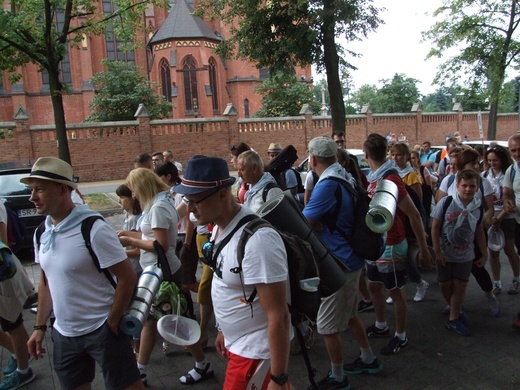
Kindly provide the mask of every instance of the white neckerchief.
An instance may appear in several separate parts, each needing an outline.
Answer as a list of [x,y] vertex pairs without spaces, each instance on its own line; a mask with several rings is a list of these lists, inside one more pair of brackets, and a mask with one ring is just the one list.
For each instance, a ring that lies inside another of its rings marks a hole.
[[406,168],[400,169],[396,164],[396,167],[395,167],[398,173],[401,178],[402,179],[408,175],[410,173],[415,171],[415,170],[408,162],[405,167]]
[[481,204],[481,200],[475,196],[473,198],[471,202],[465,207],[459,197],[458,193],[453,196],[453,200],[457,206],[463,210],[458,216],[456,226],[455,224],[455,229],[459,228],[463,223],[465,219],[468,219],[472,232],[474,232],[477,224],[478,220],[472,213],[476,209],[480,208]]
[[374,171],[371,171],[367,176],[367,180],[371,183],[379,181],[383,177],[387,170],[396,168],[395,163],[393,160],[387,159],[379,168]]

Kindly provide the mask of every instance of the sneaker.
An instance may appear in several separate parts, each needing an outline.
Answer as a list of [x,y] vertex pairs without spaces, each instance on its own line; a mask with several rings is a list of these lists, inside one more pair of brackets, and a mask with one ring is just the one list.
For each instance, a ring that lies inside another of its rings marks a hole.
[[367,302],[363,300],[361,300],[358,305],[358,313],[364,312],[368,311],[373,310],[374,306],[372,301]]
[[461,311],[459,315],[458,319],[463,325],[467,327],[468,326],[468,322],[466,313],[462,310]]
[[385,336],[389,335],[389,327],[387,326],[383,329],[378,328],[375,324],[370,326],[366,328],[367,336],[370,337],[374,337]]
[[[350,385],[348,379],[345,374],[343,382],[337,382],[334,378],[331,372],[329,371],[328,375],[320,381],[316,383],[317,389],[338,390],[350,390]],[[307,389],[311,390],[314,389],[312,385]]]
[[369,364],[365,362],[359,357],[351,363],[347,363],[343,365],[344,372],[351,375],[368,374],[377,374],[383,370],[383,366],[379,363],[377,358],[374,358],[373,362]]
[[[291,341],[290,346],[290,353],[293,355],[297,355],[303,352],[302,351],[297,335],[295,333],[295,335]],[[308,327],[308,332],[306,336],[304,336],[305,345],[307,349],[310,349],[310,347],[313,343],[314,339],[314,335],[313,331],[311,327]]]
[[394,304],[393,303],[393,299],[389,296],[386,300],[386,303],[390,305]]
[[3,376],[9,376],[14,373],[17,368],[17,362],[16,358],[11,355],[3,371]]
[[143,373],[141,373],[140,378],[142,383],[146,386],[147,384],[147,374]]
[[30,367],[26,374],[22,374],[18,371],[14,372],[1,383],[0,384],[0,390],[14,390],[19,388],[29,383],[35,379],[35,375]]
[[380,352],[384,355],[390,355],[399,353],[402,350],[408,347],[408,339],[402,340],[397,336],[394,336],[390,341],[388,345],[382,348]]
[[499,317],[501,313],[501,309],[500,308],[499,303],[496,297],[494,297],[488,300],[488,301],[490,308],[492,318],[493,317]]
[[413,299],[414,301],[415,302],[419,302],[423,301],[425,297],[426,291],[429,287],[429,283],[424,280],[420,280],[422,281],[417,285],[417,290],[415,295]]
[[514,295],[519,294],[520,290],[520,282],[517,280],[513,280],[513,281],[508,291],[507,290],[507,294]]
[[495,295],[501,294],[502,290],[500,283],[496,282],[493,282],[493,288],[492,293]]
[[445,324],[446,328],[458,334],[463,336],[467,336],[471,335],[471,331],[468,327],[464,325],[460,319],[457,319],[452,321],[448,320]]

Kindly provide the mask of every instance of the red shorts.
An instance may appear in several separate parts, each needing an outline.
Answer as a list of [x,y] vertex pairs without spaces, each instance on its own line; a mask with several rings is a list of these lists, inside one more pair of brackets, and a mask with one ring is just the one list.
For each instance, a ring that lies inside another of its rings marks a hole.
[[[256,359],[251,359],[239,356],[228,351],[228,363],[226,371],[226,375],[223,387],[224,390],[260,389],[265,390],[270,382],[270,360]],[[287,389],[290,389],[290,383],[287,381]]]

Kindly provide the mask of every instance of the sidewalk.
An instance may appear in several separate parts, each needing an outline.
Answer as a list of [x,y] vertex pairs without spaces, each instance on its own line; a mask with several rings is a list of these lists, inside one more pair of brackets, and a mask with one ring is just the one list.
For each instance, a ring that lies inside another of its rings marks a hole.
[[[447,318],[440,313],[445,305],[435,279],[434,271],[424,273],[423,278],[431,284],[424,302],[416,303],[412,301],[416,286],[408,284],[406,288],[409,306],[408,336],[410,345],[408,349],[395,356],[382,356],[378,351],[389,342],[389,337],[369,340],[384,369],[381,373],[373,376],[349,376],[352,389],[384,388],[382,389],[520,389],[520,331],[512,330],[511,325],[520,307],[520,295],[509,295],[504,292],[498,296],[502,309],[502,317],[492,318],[484,295],[472,277],[470,281],[465,306],[473,335],[469,337],[458,336],[446,330],[443,325]],[[161,342],[159,339],[152,355],[148,376],[148,389],[187,389],[177,379],[193,367],[193,359],[179,347],[171,347],[171,354],[165,356],[161,350]],[[48,331],[46,337],[46,357],[30,364],[36,375],[36,380],[21,389],[42,390],[60,388],[52,367],[52,342]],[[199,384],[189,387],[195,389],[221,389],[224,380],[225,360],[212,348],[207,349],[207,357],[215,370],[215,377]],[[317,380],[321,379],[329,370],[330,365],[322,337],[316,335],[314,343],[309,351],[310,359],[317,372]],[[306,389],[308,385],[307,373],[302,356],[291,356],[289,373],[293,389]],[[346,362],[355,359],[359,353],[352,336],[349,332],[344,332]],[[501,256],[503,287],[508,288],[511,278],[511,270],[506,258]],[[25,264],[30,277],[37,284],[41,272],[37,264]],[[24,314],[26,327],[30,333],[34,324],[35,315],[26,310]],[[92,389],[104,389],[101,371],[97,370]],[[387,317],[392,334],[395,325],[392,305],[387,307]],[[360,314],[367,327],[374,322],[374,312]],[[121,215],[106,218],[115,227],[120,225]],[[9,354],[3,349],[1,357],[2,366],[6,364]],[[209,345],[213,345],[216,331],[212,326]]]

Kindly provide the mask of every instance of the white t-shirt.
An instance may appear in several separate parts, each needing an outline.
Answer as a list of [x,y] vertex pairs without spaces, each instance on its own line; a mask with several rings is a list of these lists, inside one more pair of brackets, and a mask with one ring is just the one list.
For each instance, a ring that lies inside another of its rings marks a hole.
[[[69,230],[54,233],[54,242],[45,254],[40,250],[35,250],[35,261],[39,263],[47,278],[53,304],[53,308],[56,318],[54,326],[61,334],[67,337],[75,337],[87,334],[97,329],[105,322],[113,303],[115,290],[103,273],[98,271],[84,241],[81,231],[81,223],[77,226]],[[97,256],[102,270],[127,259],[126,254],[118,239],[116,232],[105,222],[99,220],[94,223],[91,232],[92,249]]]
[[315,189],[314,188],[317,182],[317,180],[315,181],[314,175],[312,170],[309,170],[304,184],[304,189],[307,190],[311,191]]
[[[217,269],[222,271],[222,277],[218,276],[218,270],[214,273],[212,285],[212,298],[216,320],[222,330],[225,341],[225,346],[230,352],[243,357],[254,359],[270,359],[270,353],[267,330],[268,330],[267,316],[261,305],[257,296],[252,303],[254,313],[252,318],[250,305],[241,302],[245,295],[248,299],[257,284],[266,284],[284,281],[288,279],[287,257],[282,239],[274,229],[268,228],[261,228],[251,236],[246,244],[241,275],[230,271],[233,268],[238,266],[236,255],[237,245],[244,227],[241,227],[220,253],[217,260]],[[251,213],[247,208],[241,206],[241,210],[217,238],[214,251],[218,249],[218,244],[231,232],[242,218]],[[216,226],[212,236],[219,230]],[[289,297],[289,285],[287,291]]]
[[[153,233],[153,229],[158,228],[167,229],[169,234],[169,247],[166,254],[172,275],[180,268],[181,264],[180,260],[176,256],[175,251],[177,240],[177,228],[179,216],[174,206],[174,202],[169,196],[169,191],[163,191],[156,195],[152,203],[150,210],[144,211],[140,226],[142,234],[142,239],[146,241],[155,241],[155,237]],[[140,263],[143,269],[150,265],[155,265],[157,262],[157,253],[148,251],[141,249]]]
[[[509,189],[513,190],[515,198],[516,209],[516,213],[514,214],[516,222],[520,224],[520,173],[515,165],[518,163],[515,163],[509,167],[506,171],[504,177],[503,183],[503,187],[509,188]],[[511,169],[515,169],[514,177],[511,183]]]
[[[129,215],[125,210],[124,215],[123,230],[130,231],[139,231],[137,225],[140,215],[131,214]],[[139,256],[130,256],[129,259],[135,272],[139,275],[142,271],[139,260]],[[133,246],[129,246],[125,249],[133,249]]]
[[7,227],[8,220],[7,216],[7,212],[4,204],[3,201],[0,200],[0,222],[2,222],[6,224]]

